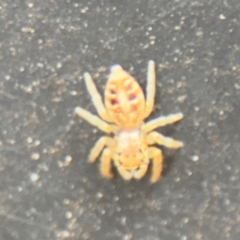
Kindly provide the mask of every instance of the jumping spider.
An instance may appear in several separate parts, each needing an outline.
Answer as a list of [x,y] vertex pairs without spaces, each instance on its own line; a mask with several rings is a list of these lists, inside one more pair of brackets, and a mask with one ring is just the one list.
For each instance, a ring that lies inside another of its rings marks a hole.
[[152,111],[154,106],[155,86],[155,65],[154,61],[149,61],[148,66],[146,97],[146,101],[142,90],[137,81],[119,65],[112,66],[109,78],[105,90],[105,106],[101,97],[89,73],[84,74],[85,83],[94,105],[98,113],[102,119],[96,116],[80,107],[75,107],[75,113],[79,116],[106,133],[113,133],[115,137],[102,136],[96,143],[90,153],[89,162],[93,163],[102,151],[100,169],[101,175],[106,178],[112,178],[111,163],[113,161],[119,173],[125,180],[129,180],[133,178],[137,179],[141,179],[146,173],[151,158],[152,161],[152,173],[150,182],[155,183],[161,177],[163,156],[161,150],[150,145],[157,144],[170,148],[179,148],[183,146],[182,142],[164,136],[157,132],[152,130],[173,123],[182,119],[184,115],[181,113],[173,114],[166,117],[159,117],[146,123],[143,120],[149,116]]

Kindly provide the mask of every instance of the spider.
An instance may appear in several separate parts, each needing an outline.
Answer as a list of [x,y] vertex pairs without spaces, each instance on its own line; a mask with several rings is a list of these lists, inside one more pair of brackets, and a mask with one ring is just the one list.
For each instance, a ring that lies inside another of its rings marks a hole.
[[171,148],[179,148],[183,146],[182,142],[164,136],[153,130],[175,122],[180,120],[184,117],[182,113],[173,114],[156,118],[146,123],[143,120],[148,117],[154,108],[155,86],[155,65],[154,61],[149,61],[148,66],[146,94],[146,101],[142,90],[137,81],[119,65],[115,65],[111,67],[110,74],[106,86],[104,95],[105,97],[105,106],[101,97],[89,73],[85,73],[84,77],[87,89],[92,99],[92,101],[98,113],[101,118],[80,107],[75,108],[76,114],[104,132],[110,134],[114,134],[114,137],[104,136],[99,139],[91,150],[89,158],[89,162],[93,164],[102,151],[100,167],[100,172],[102,176],[109,179],[113,177],[111,166],[113,162],[122,178],[126,180],[135,179],[141,179],[146,173],[151,159],[152,161],[152,172],[150,180],[151,184],[157,182],[160,177],[162,170],[163,155],[161,150],[150,145],[156,144]]

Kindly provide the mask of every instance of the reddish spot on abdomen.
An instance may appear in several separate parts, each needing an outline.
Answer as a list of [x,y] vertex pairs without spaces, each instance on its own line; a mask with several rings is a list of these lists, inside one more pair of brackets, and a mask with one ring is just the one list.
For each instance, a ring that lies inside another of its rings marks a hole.
[[136,95],[134,94],[130,94],[128,97],[129,100],[131,101],[136,99]]
[[111,99],[110,101],[112,105],[117,105],[119,102],[115,99]]

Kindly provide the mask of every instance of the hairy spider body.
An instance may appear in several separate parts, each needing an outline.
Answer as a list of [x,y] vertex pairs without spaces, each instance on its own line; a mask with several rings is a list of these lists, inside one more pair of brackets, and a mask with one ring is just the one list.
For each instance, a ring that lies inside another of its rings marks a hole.
[[159,133],[151,130],[176,122],[183,118],[183,113],[174,114],[164,117],[160,117],[144,124],[144,119],[149,116],[152,111],[154,106],[155,86],[155,65],[153,61],[149,61],[148,70],[148,80],[146,101],[142,90],[138,83],[130,74],[123,70],[121,66],[115,65],[111,68],[111,72],[105,90],[105,105],[103,104],[102,99],[96,88],[90,75],[86,72],[84,76],[87,88],[92,98],[93,103],[102,119],[79,107],[75,107],[75,112],[82,118],[86,120],[106,133],[113,133],[114,137],[103,136],[97,142],[91,151],[89,158],[89,162],[94,162],[102,151],[100,169],[101,175],[107,178],[112,178],[111,163],[112,159],[118,171],[125,180],[129,180],[133,178],[137,179],[141,179],[146,173],[150,160],[152,160],[153,164],[152,173],[150,182],[155,183],[160,177],[162,170],[162,162],[163,158],[161,150],[155,147],[150,146],[156,143],[170,148],[178,148],[183,146],[182,142],[164,136]]

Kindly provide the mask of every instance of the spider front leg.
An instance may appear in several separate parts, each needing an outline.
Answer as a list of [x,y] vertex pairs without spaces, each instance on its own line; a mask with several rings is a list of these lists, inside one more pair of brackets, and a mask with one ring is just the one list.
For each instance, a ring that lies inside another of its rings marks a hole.
[[139,168],[139,170],[134,173],[134,178],[137,179],[141,179],[146,173],[148,168],[148,164],[146,163],[142,164]]
[[108,179],[113,177],[113,175],[111,169],[111,164],[113,152],[112,151],[110,148],[105,148],[101,157],[100,172],[103,177],[108,178]]
[[142,130],[147,133],[150,132],[155,129],[159,127],[162,127],[167,125],[170,124],[174,123],[182,119],[183,118],[183,114],[182,113],[178,113],[176,114],[172,114],[168,116],[163,116],[152,120],[146,123],[142,126]]
[[90,153],[89,158],[89,162],[91,163],[95,162],[95,161],[105,146],[111,147],[112,145],[113,147],[114,141],[112,138],[106,136],[104,136],[100,138],[95,144]]
[[127,171],[124,167],[120,166],[117,166],[117,169],[119,173],[122,177],[124,180],[128,181],[132,179],[132,175],[131,172]]
[[107,111],[103,103],[101,96],[98,91],[94,83],[90,74],[85,72],[84,77],[87,89],[92,99],[92,101],[100,117],[104,120],[108,122],[113,122],[111,118],[107,112]]
[[156,79],[155,72],[155,65],[154,61],[150,60],[148,64],[147,82],[146,95],[146,106],[144,116],[144,118],[147,118],[150,114],[152,111],[154,106],[155,88],[155,77]]
[[115,132],[116,130],[116,126],[114,125],[109,124],[105,122],[98,117],[94,115],[88,111],[80,107],[76,107],[75,109],[75,113],[79,116],[87,121],[94,126],[95,126],[101,130],[107,133]]
[[169,148],[178,148],[183,147],[184,144],[180,141],[178,141],[168,137],[166,137],[159,133],[154,131],[154,132],[149,133],[147,136],[147,143],[150,145],[157,143],[157,144],[162,145]]
[[159,149],[154,147],[150,147],[148,150],[148,154],[150,159],[152,159],[153,163],[152,168],[152,174],[150,180],[150,181],[152,184],[158,181],[162,172],[162,168],[163,156],[162,151]]

